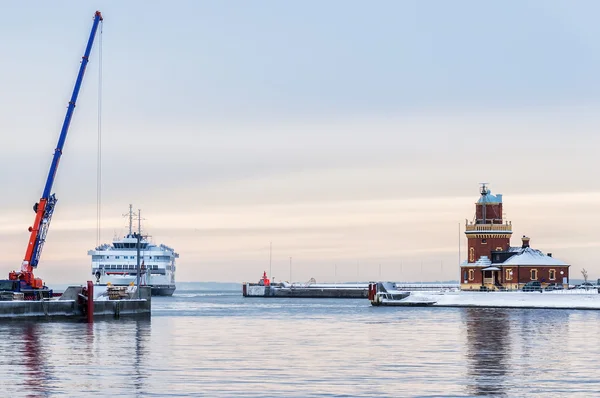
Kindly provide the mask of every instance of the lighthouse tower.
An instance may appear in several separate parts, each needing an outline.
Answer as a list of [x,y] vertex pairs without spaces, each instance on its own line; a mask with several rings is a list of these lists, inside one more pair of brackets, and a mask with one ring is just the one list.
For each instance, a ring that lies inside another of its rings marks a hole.
[[461,266],[461,285],[473,285],[482,284],[483,272],[475,272],[475,268],[492,272],[500,270],[491,269],[493,252],[507,252],[510,248],[510,240],[512,233],[512,224],[503,219],[502,194],[492,195],[487,183],[481,183],[480,197],[475,204],[475,216],[472,222],[466,221],[465,233],[467,238],[467,260]]

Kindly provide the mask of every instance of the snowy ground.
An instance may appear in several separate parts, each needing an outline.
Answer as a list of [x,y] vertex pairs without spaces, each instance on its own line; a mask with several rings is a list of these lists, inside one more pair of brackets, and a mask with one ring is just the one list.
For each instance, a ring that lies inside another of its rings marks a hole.
[[411,296],[401,301],[406,302],[435,302],[433,306],[481,307],[500,307],[509,308],[513,307],[532,308],[552,308],[575,309],[596,309],[600,310],[600,295],[597,290],[566,290],[568,291],[520,292],[411,292]]

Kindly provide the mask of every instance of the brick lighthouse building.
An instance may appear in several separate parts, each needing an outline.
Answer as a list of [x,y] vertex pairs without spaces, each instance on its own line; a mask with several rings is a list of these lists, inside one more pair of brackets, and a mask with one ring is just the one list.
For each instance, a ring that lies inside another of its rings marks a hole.
[[529,246],[529,238],[523,235],[521,247],[510,247],[510,239],[512,235],[512,223],[503,219],[503,206],[501,194],[493,195],[486,184],[482,184],[479,199],[475,204],[475,215],[473,221],[466,221],[465,232],[467,239],[467,259],[461,264],[460,275],[461,290],[501,290],[522,288],[527,282],[540,282],[542,287],[552,284],[568,285],[570,265],[553,257],[551,253],[545,254]]

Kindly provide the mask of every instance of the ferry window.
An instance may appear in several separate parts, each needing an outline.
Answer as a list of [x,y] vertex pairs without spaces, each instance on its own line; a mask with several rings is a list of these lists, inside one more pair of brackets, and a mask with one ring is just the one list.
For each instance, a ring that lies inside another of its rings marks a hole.
[[122,269],[122,265],[117,265],[117,269]]
[[506,269],[505,272],[505,280],[512,280],[512,270],[510,269]]
[[537,280],[537,269],[532,269],[530,272],[531,276],[531,280]]
[[102,265],[101,263],[99,266],[99,269],[103,269],[104,267],[103,263]]
[[120,256],[115,256],[115,259],[120,259]]
[[470,269],[469,272],[469,278],[467,279],[471,280],[474,280],[474,270]]
[[554,269],[550,269],[549,272],[549,279],[551,280],[555,280],[556,278],[556,270]]

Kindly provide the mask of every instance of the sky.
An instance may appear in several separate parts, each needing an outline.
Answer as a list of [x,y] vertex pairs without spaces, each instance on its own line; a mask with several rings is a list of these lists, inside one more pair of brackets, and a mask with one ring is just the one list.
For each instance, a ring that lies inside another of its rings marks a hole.
[[465,259],[464,222],[472,219],[480,182],[488,182],[493,193],[503,193],[506,216],[513,224],[513,245],[520,245],[520,235],[529,235],[532,246],[572,264],[572,278],[587,268],[591,279],[600,278],[596,253],[600,245],[600,182],[597,178],[600,119],[600,27],[596,20],[600,4],[592,1],[453,1],[304,1],[232,2],[180,1],[27,2],[6,4],[0,16],[2,62],[0,66],[0,135],[4,148],[0,161],[0,252],[0,272],[20,268],[34,216],[32,205],[39,200],[97,6],[104,16],[101,35],[96,38],[53,189],[59,199],[37,274],[50,283],[83,282],[91,277],[89,250],[96,246],[98,123],[101,119],[101,241],[108,242],[126,232],[128,205],[142,210],[144,232],[179,252],[177,281],[255,281],[270,267],[276,280],[346,281],[384,279],[407,281],[458,280],[459,242]]

